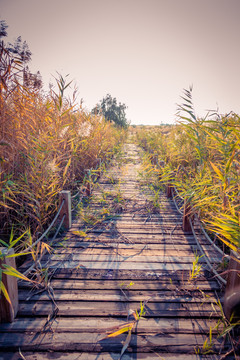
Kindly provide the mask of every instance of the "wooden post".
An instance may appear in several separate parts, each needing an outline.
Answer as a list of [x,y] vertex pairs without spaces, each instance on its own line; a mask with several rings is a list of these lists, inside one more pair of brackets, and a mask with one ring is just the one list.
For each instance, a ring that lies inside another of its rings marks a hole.
[[97,167],[96,168],[100,166],[102,162],[102,159],[101,158],[97,158]]
[[191,207],[185,198],[184,202],[183,215],[183,231],[187,233],[192,233],[192,231],[189,219],[190,219],[191,211]]
[[[16,277],[7,275],[2,272],[2,281],[6,289],[8,294],[11,301],[11,304],[7,301],[2,291],[0,294],[0,322],[13,322],[18,310],[18,290],[17,279]],[[2,263],[8,265],[16,269],[15,257],[8,257],[6,256],[14,254],[14,249],[7,250],[9,249],[2,247],[0,249],[2,254],[5,256],[0,259],[0,268],[3,268]]]
[[231,250],[230,257],[231,255],[228,268],[229,271],[227,277],[227,283],[224,298],[224,313],[229,321],[234,311],[234,319],[240,319],[240,256],[235,252]]
[[157,166],[158,164],[158,154],[155,152],[154,152],[152,160],[153,165]]
[[165,167],[165,162],[162,160],[161,159],[158,163],[159,171],[158,175],[159,181],[162,179],[162,175],[161,170],[162,169]]
[[99,169],[101,165],[101,158],[97,158],[96,161],[95,171],[96,170],[98,170],[97,175],[95,175],[95,180],[96,180],[100,177],[100,173]]
[[168,183],[167,185],[166,192],[167,198],[172,198],[172,189],[173,187],[171,183]]
[[86,169],[85,171],[87,172],[87,176],[86,191],[86,196],[90,196],[92,191],[91,180],[91,169]]
[[65,216],[65,218],[63,223],[66,229],[67,229],[71,228],[72,224],[71,205],[71,195],[70,191],[63,191],[65,190],[61,191],[59,195],[60,205],[64,199],[64,203],[60,213],[61,218],[64,214]]
[[90,196],[91,194],[91,184],[89,180],[86,185],[86,196]]
[[97,169],[99,170],[97,174],[98,174],[97,177],[97,179],[99,179],[101,175],[102,169],[101,171],[101,166],[102,162],[101,158],[98,158],[98,165]]

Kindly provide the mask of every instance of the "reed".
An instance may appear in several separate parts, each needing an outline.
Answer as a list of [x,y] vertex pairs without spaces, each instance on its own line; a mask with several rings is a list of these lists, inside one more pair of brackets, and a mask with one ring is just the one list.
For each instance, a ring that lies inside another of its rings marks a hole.
[[[23,81],[24,67],[20,60],[6,50],[2,42],[0,55],[1,69],[0,103],[0,219],[1,238],[7,242],[12,229],[16,237],[30,229],[32,238],[38,237],[51,221],[58,207],[58,193],[63,189],[77,191],[83,180],[87,169],[97,166],[100,158],[102,163],[107,162],[117,150],[124,138],[125,131],[114,126],[103,118],[89,113],[82,109],[81,103],[78,107],[73,99],[65,98],[65,91],[71,84],[59,74],[56,80],[57,90],[51,88],[48,94],[32,86],[26,86]],[[24,249],[24,240],[21,245]]]
[[227,247],[240,252],[240,229],[239,225],[240,217],[239,187],[240,181],[240,116],[232,112],[223,116],[213,112],[207,114],[205,118],[198,118],[195,113],[192,98],[192,89],[184,91],[182,98],[184,104],[178,105],[178,123],[173,126],[161,126],[137,131],[138,143],[152,156],[158,157],[158,163],[162,162],[166,165],[158,168],[160,183],[165,184],[171,182],[178,190],[181,196],[191,202],[192,211],[199,215],[208,230],[214,234]]

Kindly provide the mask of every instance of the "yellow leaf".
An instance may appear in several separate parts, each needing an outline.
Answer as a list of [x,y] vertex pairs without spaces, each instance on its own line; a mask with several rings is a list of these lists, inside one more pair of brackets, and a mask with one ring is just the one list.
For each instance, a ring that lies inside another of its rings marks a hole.
[[35,281],[29,279],[24,275],[19,272],[19,271],[12,267],[6,264],[2,264],[3,268],[2,270],[4,274],[16,277],[26,281],[33,282]]
[[64,170],[63,174],[63,178],[64,178],[71,163],[71,158],[69,158],[68,162]]
[[6,288],[2,281],[0,283],[0,288],[3,293],[3,294],[8,302],[9,302],[12,307],[12,304]]
[[120,329],[115,332],[112,333],[107,336],[108,337],[115,337],[125,332],[131,331],[135,323],[136,322],[131,322],[133,323],[126,324],[128,325]]
[[215,172],[222,181],[223,183],[225,181],[224,177],[222,173],[217,166],[210,161],[212,167]]
[[87,237],[87,233],[83,231],[72,231],[73,234],[76,235],[83,237]]

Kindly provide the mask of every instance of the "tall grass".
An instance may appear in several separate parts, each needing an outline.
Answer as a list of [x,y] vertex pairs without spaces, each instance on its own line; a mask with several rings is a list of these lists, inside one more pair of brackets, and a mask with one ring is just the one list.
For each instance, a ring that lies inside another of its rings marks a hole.
[[204,119],[200,119],[195,115],[192,99],[192,90],[184,90],[183,103],[177,107],[179,119],[177,125],[166,127],[161,127],[146,131],[138,130],[138,143],[147,150],[151,156],[156,156],[166,164],[159,169],[159,175],[163,183],[171,182],[176,186],[182,197],[188,199],[191,203],[193,212],[197,213],[209,231],[213,232],[222,242],[232,249],[240,253],[240,203],[239,199],[240,191],[240,119],[239,115],[232,113],[222,116],[216,113],[208,113]]
[[91,114],[82,109],[81,105],[77,107],[72,100],[68,99],[64,96],[66,88],[70,85],[60,74],[57,80],[57,91],[51,90],[47,94],[32,85],[25,86],[23,81],[24,67],[20,60],[7,51],[1,43],[0,64],[1,79],[0,88],[0,230],[0,236],[6,240],[13,229],[18,235],[30,229],[33,238],[37,237],[50,222],[58,207],[58,194],[62,189],[73,190],[77,189],[83,180],[86,169],[90,169],[98,163],[100,158],[104,162],[111,157],[124,138],[124,131],[117,128],[103,118]]

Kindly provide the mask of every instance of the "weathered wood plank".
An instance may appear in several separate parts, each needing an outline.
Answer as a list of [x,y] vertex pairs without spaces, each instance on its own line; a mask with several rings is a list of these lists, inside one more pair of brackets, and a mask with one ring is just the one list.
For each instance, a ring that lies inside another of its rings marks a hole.
[[[145,319],[139,320],[138,325],[133,328],[132,333],[150,333],[174,334],[176,331],[183,334],[208,334],[210,326],[213,328],[213,334],[217,334],[217,330],[214,328],[216,321],[207,319],[191,319],[191,321],[182,318],[178,319],[170,318],[172,319],[158,318],[147,318]],[[80,332],[78,333],[87,332],[95,332],[108,334],[115,331],[120,327],[122,327],[132,319],[122,318],[90,317],[81,317],[83,318],[75,317],[73,322],[73,318],[56,318],[56,320],[51,323],[51,329],[54,333],[65,332]],[[0,332],[24,332],[25,330],[33,332],[40,332],[46,324],[46,319],[40,318],[20,318],[9,324],[5,324],[0,328]]]
[[[49,264],[42,263],[42,267],[48,266],[48,269],[75,269],[82,268],[86,270],[94,269],[107,270],[135,270],[156,271],[161,270],[166,271],[191,270],[192,266],[191,262],[182,264],[180,263],[155,263],[145,262],[147,263],[139,262],[136,263],[132,262],[125,262],[113,261],[112,262],[110,258],[109,262],[105,262],[99,261],[96,262],[84,261],[53,261]],[[21,267],[22,271],[24,270],[24,267]]]
[[[108,269],[91,269],[83,268],[79,267],[74,269],[72,268],[59,268],[48,269],[49,274],[51,274],[52,278],[58,279],[60,278],[64,279],[67,277],[70,279],[78,279],[89,280],[93,279],[98,280],[106,279],[117,280],[127,280],[131,281],[136,280],[153,280],[166,281],[169,285],[172,281],[181,284],[189,281],[189,270],[156,270],[152,271],[138,270],[134,271],[130,270]],[[206,279],[213,280],[213,275],[205,270],[204,271],[200,271],[199,275],[192,283],[206,282]],[[22,266],[22,272],[24,269]]]
[[[145,263],[150,264],[155,263],[154,268],[158,263],[158,265],[163,264],[192,264],[195,259],[194,255],[185,256],[181,255],[169,256],[164,256],[148,254],[141,254],[137,255],[131,254],[127,254],[123,255],[118,252],[113,251],[109,251],[106,255],[101,252],[93,254],[89,253],[82,252],[81,254],[71,254],[71,256],[68,254],[55,254],[50,256],[51,265],[58,261],[69,261],[69,256],[73,262],[94,262],[100,262],[104,263],[107,262],[114,263],[112,262],[125,263]],[[211,257],[210,261],[214,263],[219,263],[220,258]],[[199,259],[198,264],[206,263],[205,256]],[[45,256],[42,260],[44,265],[44,261],[48,260],[48,256]]]
[[[109,301],[122,302],[126,301],[139,302],[141,301],[170,303],[198,303],[203,304],[210,303],[214,303],[216,297],[208,297],[204,298],[201,293],[197,294],[191,294],[184,292],[177,293],[179,292],[153,291],[136,291],[126,290],[126,297],[120,290],[107,290],[103,291],[89,290],[66,290],[62,289],[58,290],[56,289],[54,292],[54,297],[55,301]],[[19,301],[27,301],[30,297],[31,301],[45,301],[49,300],[49,295],[47,291],[35,294],[26,290],[19,290]]]
[[[76,241],[68,239],[63,241],[64,242],[59,241],[53,245],[53,249],[57,249],[57,253],[69,253],[73,251],[72,248],[75,248],[73,253],[80,253],[84,250],[90,249],[94,249],[95,252],[98,249],[104,249],[109,252],[112,249],[116,249],[125,252],[135,253],[142,250],[148,252],[152,251],[156,255],[160,255],[163,253],[167,255],[168,253],[171,255],[182,253],[189,254],[193,255],[196,250],[198,253],[199,249],[196,244],[181,244],[180,248],[169,239],[169,243],[148,243],[142,244],[136,243],[110,242],[109,239],[105,242],[95,242],[87,241],[91,238],[87,234],[86,241],[82,240]],[[220,254],[214,250],[211,245],[202,245],[202,246],[208,256],[215,256]]]
[[[146,257],[150,256],[169,257],[169,256],[180,257],[187,256],[194,259],[194,255],[193,250],[190,246],[187,246],[183,249],[178,250],[172,246],[165,249],[162,245],[160,250],[156,245],[156,249],[149,249],[149,247],[142,245],[137,248],[133,246],[128,248],[121,248],[116,245],[115,247],[109,244],[109,246],[95,247],[93,246],[78,248],[74,251],[74,256],[89,255],[113,255],[117,253],[118,255],[123,257],[136,256]],[[66,254],[72,253],[72,249],[66,248],[68,249],[61,249],[61,248],[57,250],[56,254],[51,256],[52,259],[56,258],[60,258]],[[216,253],[212,251],[206,252],[213,257]]]
[[[96,246],[92,245],[73,248],[70,247],[58,248],[52,253],[51,258],[53,260],[62,260],[67,257],[70,258],[71,254],[75,256],[71,259],[78,260],[80,259],[88,261],[87,260],[86,254],[88,257],[93,256],[97,257],[104,256],[112,256],[113,259],[117,256],[120,262],[132,258],[136,262],[140,260],[141,261],[146,262],[146,258],[150,259],[154,262],[173,262],[167,260],[173,257],[180,262],[190,262],[192,263],[195,259],[195,254],[199,254],[198,248],[192,249],[192,246],[187,246],[183,249],[178,251],[174,246],[166,248],[162,245],[160,250],[157,246],[156,249],[151,249],[144,245],[140,245],[139,247],[128,247],[124,246],[120,247],[117,243],[114,247],[111,243],[107,244],[102,244],[102,246]],[[199,263],[205,263],[206,257],[212,263],[221,263],[222,259],[219,253],[212,251],[205,250],[205,254],[206,256],[199,259]],[[47,253],[42,259],[44,262],[49,256]],[[94,258],[89,261],[95,261]]]
[[[122,316],[127,317],[128,311],[130,308],[134,310],[141,308],[139,302],[106,302],[70,301],[59,301],[57,305],[59,309],[58,315],[63,316],[75,316],[73,317],[82,316],[110,316],[117,317]],[[207,304],[201,305],[201,303],[175,303],[171,302],[167,303],[150,302],[145,305],[146,314],[145,317],[162,317],[177,318],[175,317],[191,318],[195,317],[199,319],[208,318],[211,314],[211,318],[219,318],[220,313],[216,307],[216,312],[213,311],[211,304]],[[18,316],[22,317],[31,316],[35,317],[38,316],[48,316],[53,311],[53,304],[49,301],[40,301],[38,302],[32,301],[20,302],[19,307]]]
[[[0,345],[2,349],[17,349],[20,347],[22,351],[30,351],[36,349],[40,350],[61,351],[67,350],[68,351],[121,351],[122,347],[122,343],[126,338],[126,334],[111,338],[104,338],[104,335],[100,333],[81,333],[81,337],[78,333],[70,332],[72,333],[55,333],[33,334],[4,333],[0,335]],[[132,334],[128,350],[136,352],[145,352],[160,351],[169,352],[190,353],[194,354],[197,346],[202,347],[206,337],[201,335],[190,336],[187,334],[162,335],[161,331],[157,334],[153,334],[138,335]],[[219,348],[221,344],[220,341],[214,340],[215,346]]]
[[[181,249],[178,252],[177,248],[170,244],[144,244],[122,243],[116,243],[112,242],[104,243],[91,242],[87,241],[85,242],[69,242],[69,246],[70,245],[78,244],[79,246],[74,251],[74,253],[82,253],[83,249],[86,252],[108,251],[108,252],[116,249],[120,251],[124,254],[124,253],[131,254],[131,253],[135,254],[137,251],[146,254],[151,252],[155,255],[159,255],[167,253],[173,255],[180,252],[184,254],[193,254],[193,250],[198,248],[196,246],[186,245],[182,245]],[[54,247],[59,254],[65,253],[72,252],[72,249],[68,247],[67,241],[65,246],[60,244]]]
[[[24,352],[24,358],[27,360],[91,360],[119,360],[119,353],[107,352],[90,353],[82,352],[49,352]],[[158,351],[157,353],[152,352],[148,354],[149,353],[125,353],[121,358],[121,360],[185,360],[198,360],[202,359],[207,360],[219,360],[219,355],[206,355],[202,356],[194,354],[186,354],[172,353],[172,354],[164,352],[164,353]],[[0,360],[19,360],[19,353],[13,353],[8,352],[2,353],[0,351]],[[230,355],[227,359],[230,360],[234,360],[235,357]]]
[[[184,235],[184,231],[180,228],[177,227],[164,225],[160,228],[143,228],[137,229],[139,228],[132,228],[130,225],[128,228],[118,227],[118,231],[122,233],[123,234],[127,234],[132,235],[130,234],[135,234],[140,235],[138,234],[146,235],[144,234],[151,235],[162,235],[166,233],[169,233],[174,232],[174,234],[183,235]],[[106,227],[102,227],[97,228],[93,228],[90,232],[94,234],[101,233],[110,234],[114,235],[114,231],[110,230],[107,230]],[[76,231],[76,229],[83,230],[84,230],[84,227],[80,227],[76,226],[77,227],[72,227],[69,231],[69,233]]]
[[[178,231],[180,231],[181,219],[178,220],[180,221],[176,221],[176,219],[170,220],[166,218],[165,217],[164,221],[156,223],[152,223],[148,222],[144,223],[137,223],[133,221],[131,222],[126,222],[120,221],[114,222],[110,219],[109,221],[105,220],[104,223],[106,225],[110,224],[121,231],[129,230],[129,232],[134,230],[138,230],[139,233],[146,232],[161,232],[162,229],[171,228],[169,229],[174,229],[177,224],[179,228]],[[72,229],[78,228],[85,225],[75,223],[77,224],[73,224]]]
[[[181,222],[182,216],[178,213],[177,215],[170,212],[169,213],[160,210],[158,213],[152,214],[153,213],[148,214],[134,213],[125,211],[121,213],[112,215],[111,220],[112,220],[118,223],[119,222],[124,222],[128,223],[130,222],[144,224],[155,224],[159,222],[163,221],[166,219],[177,219]],[[73,224],[81,223],[81,219],[78,218],[73,221]]]
[[[128,243],[132,242],[138,244],[163,244],[186,245],[196,245],[196,242],[193,236],[187,236],[183,234],[178,236],[179,235],[173,234],[171,236],[171,232],[166,232],[166,231],[161,234],[152,234],[148,233],[144,234],[130,233],[126,233],[126,234],[106,232],[99,230],[98,233],[90,232],[88,229],[87,231],[85,240],[90,240],[93,242],[111,242]],[[61,242],[62,243],[68,242],[70,247],[70,241],[74,241],[74,240],[78,239],[78,242],[82,242],[84,238],[77,234],[80,229],[72,231],[74,232],[68,233]],[[205,241],[201,241],[201,244],[208,246],[209,244],[206,239]],[[85,231],[86,229],[84,228],[80,231]]]
[[[78,289],[87,290],[91,289],[98,290],[120,289],[120,287],[125,288],[131,283],[132,283],[130,287],[131,291],[140,290],[152,290],[156,292],[160,290],[168,292],[181,291],[194,291],[199,293],[197,289],[208,293],[214,291],[219,291],[219,284],[215,281],[203,282],[199,282],[196,284],[189,282],[183,284],[179,284],[179,282],[169,281],[164,280],[162,283],[160,280],[154,280],[150,281],[146,280],[134,280],[134,283],[130,280],[121,281],[121,279],[117,280],[92,280],[88,279],[84,280],[76,279],[65,279],[55,280],[51,280],[51,285],[53,289]],[[32,287],[32,283],[20,281],[19,284],[19,289],[24,289],[22,288],[31,289]]]

